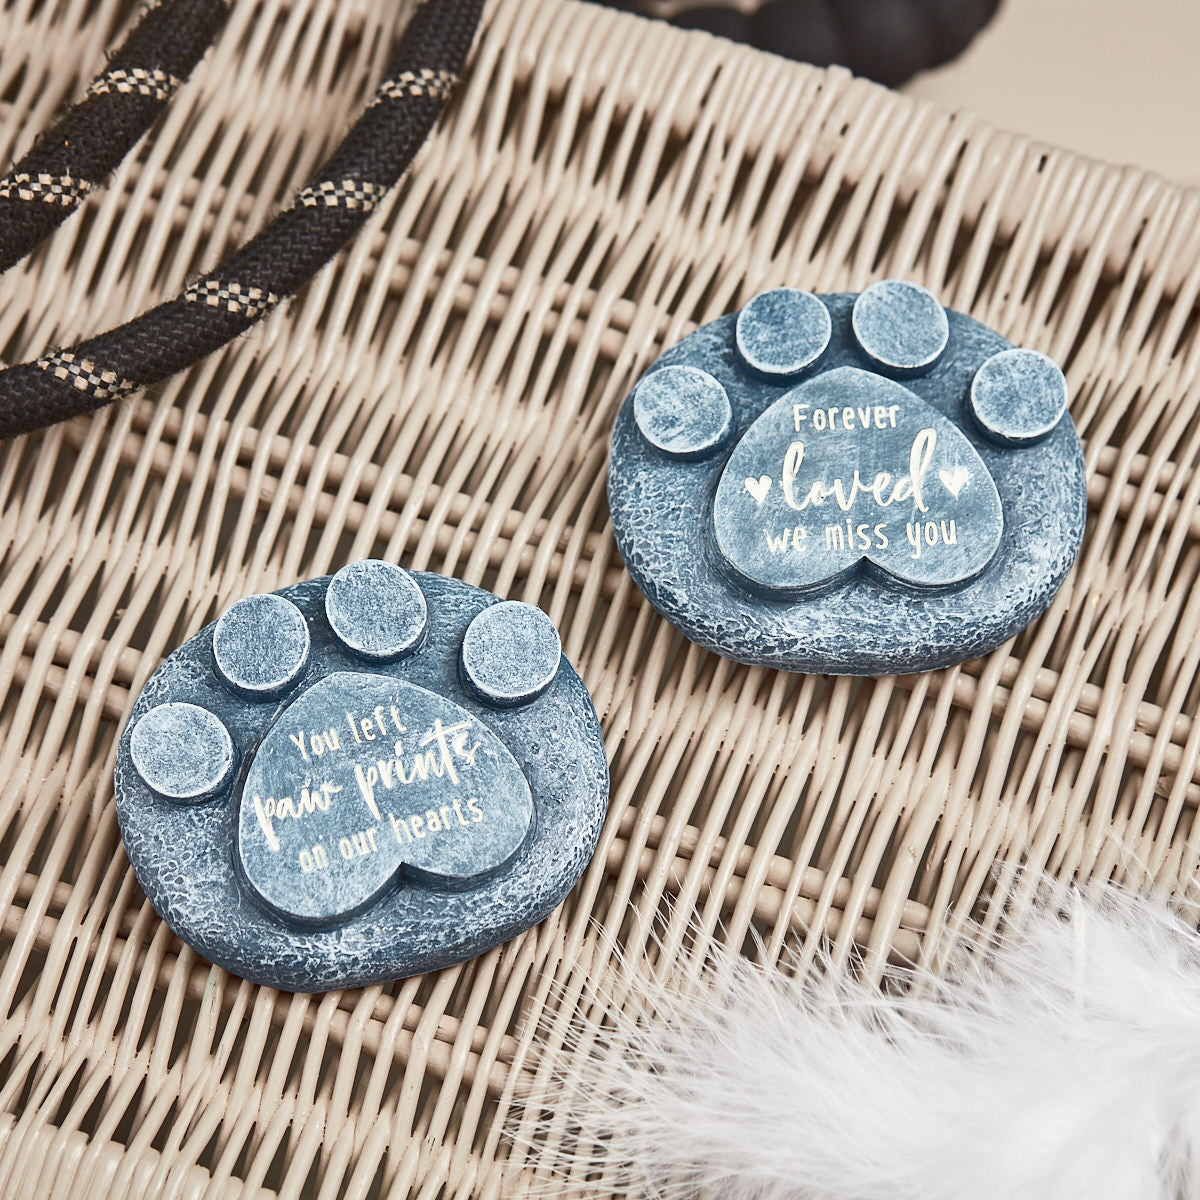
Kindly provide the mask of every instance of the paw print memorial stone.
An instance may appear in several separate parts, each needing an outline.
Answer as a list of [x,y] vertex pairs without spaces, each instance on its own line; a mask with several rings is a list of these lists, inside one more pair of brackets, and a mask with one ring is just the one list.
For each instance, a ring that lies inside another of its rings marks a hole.
[[533,606],[502,601],[460,582],[370,561],[352,564],[333,576],[242,600],[168,658],[139,696],[119,747],[116,774],[117,815],[131,861],[153,904],[180,937],[210,959],[247,978],[287,989],[310,991],[398,978],[464,960],[542,920],[574,884],[595,847],[607,802],[607,768],[598,722],[585,686],[561,654],[558,634],[547,617]]
[[696,642],[738,661],[810,672],[880,674],[937,668],[992,650],[1045,610],[1076,557],[1084,530],[1086,491],[1082,449],[1067,412],[1067,384],[1061,370],[1042,354],[1017,348],[969,317],[945,309],[929,292],[913,283],[885,280],[857,296],[819,296],[789,288],[762,293],[740,311],[700,329],[663,355],[639,382],[617,418],[610,457],[609,499],[617,545],[634,579],[659,611]]

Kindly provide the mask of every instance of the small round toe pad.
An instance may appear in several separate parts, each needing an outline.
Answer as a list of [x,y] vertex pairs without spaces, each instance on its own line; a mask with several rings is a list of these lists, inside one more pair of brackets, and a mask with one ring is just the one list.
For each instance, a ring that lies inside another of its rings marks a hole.
[[336,573],[329,584],[325,599],[326,615],[333,632],[351,652],[369,661],[384,662],[396,661],[414,650],[420,643],[428,622],[428,611],[424,595],[410,574],[396,565],[379,560],[367,560],[348,564]]
[[724,387],[710,373],[691,367],[669,367],[644,377],[634,393],[635,421],[644,438],[662,453],[674,458],[685,459],[702,457],[719,447],[729,435],[732,419],[732,409]]
[[852,312],[852,330],[859,348],[879,369],[903,376],[922,373],[934,367],[946,349],[949,339],[949,322],[944,308],[933,294],[919,285],[908,281],[887,280],[871,285],[856,298]]
[[250,595],[238,602],[218,620],[212,636],[213,659],[217,674],[232,691],[249,698],[271,698],[286,692],[297,680],[308,661],[310,636],[306,621],[294,604],[278,594]]
[[546,614],[534,606],[514,601],[504,601],[485,609],[475,617],[464,636],[461,653],[463,673],[472,690],[489,704],[503,708],[529,703],[543,693],[553,682],[561,659],[561,644],[557,630]]
[[182,803],[199,803],[219,790],[229,777],[234,761],[234,747],[228,730],[215,714],[194,704],[183,702],[169,702],[149,710],[137,721],[130,738],[130,756],[135,770],[149,788],[164,799]]
[[778,381],[793,378],[811,367],[827,349],[833,332],[829,310],[815,295],[801,289],[779,288],[758,295],[739,312],[735,329],[736,348],[742,360],[753,373],[770,380]]
[[1057,364],[1041,353],[1017,347],[997,354],[982,363],[971,384],[970,401],[972,414],[984,432],[1002,445],[1021,446],[1041,441],[1051,433],[1067,411],[1068,389],[1064,374]]

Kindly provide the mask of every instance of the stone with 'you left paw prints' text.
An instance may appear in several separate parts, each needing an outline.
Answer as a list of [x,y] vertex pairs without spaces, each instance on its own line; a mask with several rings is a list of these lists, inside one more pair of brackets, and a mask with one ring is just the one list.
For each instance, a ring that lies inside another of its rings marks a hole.
[[291,990],[314,991],[401,978],[471,958],[541,921],[567,894],[593,854],[606,808],[608,781],[603,739],[588,691],[561,652],[558,632],[539,608],[497,598],[466,583],[373,560],[349,564],[335,575],[245,598],[167,658],[137,699],[119,746],[115,777],[118,819],[130,861],[155,908],[180,937],[207,958],[250,980]]

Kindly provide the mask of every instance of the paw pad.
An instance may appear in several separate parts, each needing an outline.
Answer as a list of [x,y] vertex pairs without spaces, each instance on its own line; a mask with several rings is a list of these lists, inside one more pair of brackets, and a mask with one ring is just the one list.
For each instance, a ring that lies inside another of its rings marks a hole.
[[130,858],[151,900],[180,936],[212,960],[252,980],[308,991],[400,977],[471,957],[541,919],[573,884],[594,848],[608,795],[603,743],[587,691],[562,655],[557,631],[540,609],[495,599],[465,584],[372,561],[352,564],[332,576],[241,601],[167,659],[138,699],[119,750],[116,778],[118,814]]
[[338,571],[330,581],[325,598],[326,615],[333,632],[351,652],[368,661],[387,662],[399,660],[418,646],[427,626],[428,612],[424,595],[410,574],[395,565],[377,560],[368,560],[349,564]]
[[982,430],[998,443],[1015,447],[1034,443],[1048,437],[1059,424],[1067,410],[1068,393],[1066,379],[1060,367],[1045,355],[1025,349],[1014,349],[997,353],[983,364],[973,378],[970,397],[971,411]]
[[278,595],[250,595],[236,604],[218,621],[212,636],[212,655],[217,674],[233,691],[250,698],[263,699],[281,695],[298,679],[308,661],[311,637],[304,617],[293,603]]
[[[699,644],[740,661],[804,671],[869,674],[932,669],[994,649],[1045,609],[1075,559],[1083,534],[1087,495],[1081,446],[1067,413],[1067,384],[1060,369],[1043,355],[1016,347],[912,283],[884,280],[858,295],[817,296],[785,287],[764,293],[668,350],[636,386],[615,424],[610,456],[609,500],[616,542],[635,581],[661,613]],[[649,418],[646,412],[670,414],[670,438]],[[730,406],[728,419],[712,404],[696,397],[720,397]]]
[[675,458],[688,459],[702,456],[717,448],[727,437],[731,427],[732,411],[728,397],[720,383],[706,372],[690,367],[667,367],[645,378],[633,395],[636,422],[643,437],[663,453]]
[[738,313],[735,330],[736,350],[748,370],[769,381],[780,381],[794,378],[812,366],[827,349],[833,331],[829,311],[816,296],[798,289],[780,288],[758,295]]
[[228,780],[234,761],[234,747],[228,731],[217,715],[190,703],[168,702],[145,713],[133,727],[130,739],[130,756],[135,769],[147,786],[164,799],[185,803],[199,802],[208,798]]
[[[802,596],[827,587],[865,566],[913,588],[945,588],[974,578],[991,562],[1003,535],[1003,516],[996,486],[979,455],[956,425],[894,381],[853,367],[839,367],[787,393],[752,424],[732,454],[718,484],[713,517],[717,545],[727,565],[749,584],[771,595]],[[933,546],[926,545],[922,516],[933,512],[949,514]],[[846,462],[852,469],[835,474],[810,467],[807,460],[814,442],[825,462]],[[901,537],[897,509],[912,514]],[[919,523],[922,532],[915,547],[909,533]],[[779,543],[787,532],[793,545],[782,550]],[[820,512],[819,521],[805,521],[805,513]],[[822,431],[809,433],[823,416]],[[770,472],[778,467],[779,487]]]
[[858,347],[875,367],[887,373],[906,375],[927,372],[933,368],[947,348],[950,330],[946,310],[928,290],[912,282],[887,280],[871,286],[855,299],[851,318],[853,334]]
[[480,613],[472,622],[464,636],[461,653],[463,672],[476,694],[488,703],[502,707],[511,707],[531,702],[547,690],[553,682],[561,661],[561,645],[559,635],[549,618],[536,607],[516,602],[503,602]]

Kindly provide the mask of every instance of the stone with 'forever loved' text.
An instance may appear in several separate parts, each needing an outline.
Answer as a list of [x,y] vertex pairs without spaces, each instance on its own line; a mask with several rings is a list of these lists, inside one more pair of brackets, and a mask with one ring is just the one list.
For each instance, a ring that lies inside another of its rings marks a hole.
[[1082,449],[1067,411],[1067,386],[1061,369],[1040,353],[1017,348],[965,315],[951,312],[917,284],[886,280],[857,295],[818,296],[785,287],[761,294],[740,310],[698,330],[662,356],[640,380],[620,413],[613,433],[608,484],[614,534],[627,567],[652,604],[694,641],[737,661],[809,672],[880,674],[932,669],[988,652],[1045,610],[1077,556],[1084,530],[1086,490]]

